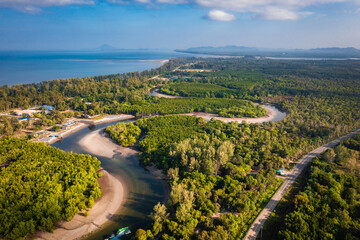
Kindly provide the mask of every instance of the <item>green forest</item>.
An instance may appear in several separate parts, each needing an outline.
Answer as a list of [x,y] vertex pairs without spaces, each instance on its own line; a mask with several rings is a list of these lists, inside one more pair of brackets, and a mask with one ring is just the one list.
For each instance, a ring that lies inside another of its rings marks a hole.
[[[285,161],[282,156],[283,152],[278,147],[276,142],[271,142],[272,137],[286,140],[281,133],[267,129],[262,129],[259,125],[245,124],[240,125],[236,123],[226,124],[217,120],[207,122],[199,117],[170,115],[141,119],[136,123],[145,134],[145,138],[138,144],[141,151],[141,160],[143,164],[154,164],[168,173],[171,188],[170,199],[167,205],[158,204],[153,215],[155,221],[149,231],[139,230],[137,234],[137,239],[143,239],[155,237],[162,239],[189,239],[193,238],[202,239],[226,239],[230,230],[232,239],[240,239],[253,219],[269,198],[283,181],[275,177],[275,169],[285,165]],[[219,217],[216,215],[219,211],[232,213],[236,215],[224,214]],[[253,135],[258,135],[258,139],[248,139]]]
[[252,102],[242,100],[230,99],[206,98],[164,98],[156,99],[158,98],[147,101],[143,101],[132,104],[124,104],[120,105],[116,112],[119,112],[131,114],[138,116],[173,114],[196,112],[216,113],[224,117],[247,117],[254,118],[266,115],[266,110],[259,106],[254,105]]
[[97,179],[100,175],[96,172],[100,167],[100,162],[95,158],[88,155],[81,155],[72,153],[68,153],[53,147],[46,146],[45,144],[33,143],[12,138],[2,138],[0,142],[0,236],[9,239],[25,239],[27,235],[37,230],[46,231],[52,231],[55,223],[61,220],[69,220],[77,213],[90,207],[94,204],[94,200],[101,196],[100,188]]
[[279,239],[359,239],[360,237],[360,167],[360,133],[355,136],[345,141],[333,149],[328,150],[320,157],[313,160],[311,164],[309,176],[305,187],[294,199],[294,209],[290,213],[286,215],[285,220],[279,233]]
[[127,147],[135,144],[136,142],[139,138],[142,130],[131,122],[129,123],[118,123],[115,125],[109,126],[104,130],[111,135],[109,136],[114,140],[120,145]]

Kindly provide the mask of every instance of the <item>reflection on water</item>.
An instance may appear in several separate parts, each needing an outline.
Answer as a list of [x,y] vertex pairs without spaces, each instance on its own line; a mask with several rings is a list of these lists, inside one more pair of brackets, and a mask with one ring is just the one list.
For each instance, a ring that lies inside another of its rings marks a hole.
[[264,104],[266,105],[261,105],[261,107],[262,107],[269,110],[273,110],[274,115],[273,116],[271,120],[272,122],[276,122],[282,120],[286,117],[287,114],[284,112],[282,112],[274,106],[269,104]]
[[[161,180],[157,179],[150,173],[146,171],[140,166],[138,161],[135,157],[123,158],[119,158],[122,153],[117,153],[111,158],[96,156],[101,162],[101,166],[110,173],[121,180],[125,188],[129,189],[127,199],[123,206],[117,214],[109,216],[110,222],[105,225],[103,229],[93,234],[87,238],[92,240],[103,239],[110,236],[117,228],[128,226],[132,231],[133,236],[138,228],[145,228],[151,221],[149,215],[157,202],[164,200],[165,194],[165,189],[164,184]],[[62,149],[68,152],[72,152],[85,154],[89,154],[79,145],[79,141],[88,134],[95,130],[102,129],[98,134],[103,134],[103,129],[110,125],[117,123],[115,122],[96,125],[98,126],[93,125],[86,128],[82,129],[68,137],[62,140],[64,141],[55,143],[52,146]]]

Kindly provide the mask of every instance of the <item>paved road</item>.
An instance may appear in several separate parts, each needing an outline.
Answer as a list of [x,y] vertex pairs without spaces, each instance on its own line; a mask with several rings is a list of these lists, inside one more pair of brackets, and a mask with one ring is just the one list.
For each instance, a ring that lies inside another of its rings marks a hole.
[[316,149],[311,152],[307,154],[302,158],[300,160],[295,166],[279,189],[274,195],[253,223],[246,235],[244,239],[247,240],[255,240],[258,234],[263,227],[265,222],[281,199],[285,194],[289,187],[293,184],[295,180],[300,174],[306,166],[314,157],[318,156],[329,148],[331,148],[335,146],[342,141],[346,140],[348,138],[352,137],[358,133],[360,133],[360,129],[337,139]]

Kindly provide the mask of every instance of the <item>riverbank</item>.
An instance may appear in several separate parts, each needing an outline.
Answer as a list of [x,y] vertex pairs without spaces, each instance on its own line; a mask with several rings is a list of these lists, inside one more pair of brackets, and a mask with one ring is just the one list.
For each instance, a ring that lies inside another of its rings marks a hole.
[[95,125],[109,122],[118,121],[127,120],[135,118],[135,116],[127,114],[121,114],[119,115],[108,115],[100,119],[94,120],[88,119],[84,119],[78,120],[78,122],[85,123],[91,125]]
[[[105,176],[99,180],[103,195],[93,208],[89,212],[89,216],[86,218],[78,214],[70,222],[57,224],[56,227],[60,228],[54,231],[54,235],[50,233],[41,233],[37,239],[63,239],[77,239],[86,237],[103,231],[101,226],[108,226],[107,222],[112,220],[117,221],[116,218],[123,214],[123,211],[127,209],[129,204],[133,201],[133,186],[128,186],[130,179],[123,175],[116,178],[111,174],[106,172],[106,176]],[[138,165],[139,157],[139,151],[132,148],[122,147],[106,136],[103,131],[103,127],[87,134],[78,140],[78,143],[81,148],[88,153],[101,159],[105,158],[114,163],[121,162],[131,162]],[[154,177],[160,181],[165,194],[163,195],[163,199],[158,201],[164,202],[168,201],[169,189],[165,181],[162,181],[165,177],[160,170],[154,168],[147,169]],[[112,184],[107,181],[102,180],[108,178],[110,178],[118,184]],[[117,192],[112,195],[111,192]],[[151,210],[153,205],[152,203]]]
[[199,117],[203,118],[208,121],[214,118],[214,119],[222,121],[226,123],[234,122],[241,123],[244,121],[247,123],[263,123],[273,121],[277,121],[281,120],[285,118],[286,114],[279,111],[274,107],[270,105],[262,105],[262,107],[266,109],[267,112],[265,116],[256,118],[245,118],[247,117],[239,118],[229,118],[221,117],[217,114],[212,113],[196,112],[181,114],[182,115],[192,116]]
[[[120,115],[108,115],[103,118],[95,120],[88,119],[84,119],[76,120],[77,124],[73,127],[69,129],[59,133],[55,133],[45,137],[38,139],[37,142],[42,142],[50,145],[60,140],[61,139],[66,137],[75,132],[80,130],[85,127],[89,125],[95,125],[104,123],[117,121],[128,120],[135,118],[135,116],[127,114],[122,114]],[[52,135],[56,135],[56,137],[49,137]]]
[[34,235],[35,239],[50,240],[56,239],[59,240],[70,240],[79,239],[91,233],[100,229],[102,225],[111,220],[113,215],[119,210],[124,200],[124,193],[126,193],[126,189],[122,183],[116,178],[103,169],[99,170],[103,173],[103,177],[98,180],[101,188],[102,196],[96,200],[92,208],[88,211],[89,215],[86,217],[81,213],[79,213],[73,217],[71,221],[68,222],[62,221],[55,225],[56,228],[53,233],[37,231]]
[[[221,117],[217,114],[212,113],[196,112],[195,112],[180,114],[178,115],[185,115],[199,117],[203,118],[208,121],[212,119],[213,118],[222,121],[226,123],[234,122],[241,123],[244,121],[247,123],[264,123],[272,121],[278,121],[282,120],[286,117],[286,113],[284,113],[280,111],[275,107],[270,104],[264,104],[260,106],[265,109],[267,112],[265,116],[256,118],[229,118]],[[158,91],[160,91],[159,86],[157,86],[151,90],[149,95],[152,96],[167,98],[178,98],[182,96],[175,96],[171,95],[163,94]]]

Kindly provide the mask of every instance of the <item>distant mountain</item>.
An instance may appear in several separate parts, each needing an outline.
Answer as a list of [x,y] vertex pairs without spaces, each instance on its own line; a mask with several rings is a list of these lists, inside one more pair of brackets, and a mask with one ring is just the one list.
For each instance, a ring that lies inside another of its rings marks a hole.
[[107,44],[102,44],[104,45],[99,46],[101,47],[95,48],[95,50],[100,51],[107,51],[116,50],[118,49],[112,46]]
[[239,56],[249,56],[272,57],[295,57],[318,58],[360,58],[360,50],[351,47],[347,48],[335,48],[337,47],[329,48],[300,49],[261,49],[253,47],[238,46],[234,46],[214,47],[209,46],[207,47],[198,47],[190,48],[183,50],[174,50],[180,52],[199,54],[214,55]]

